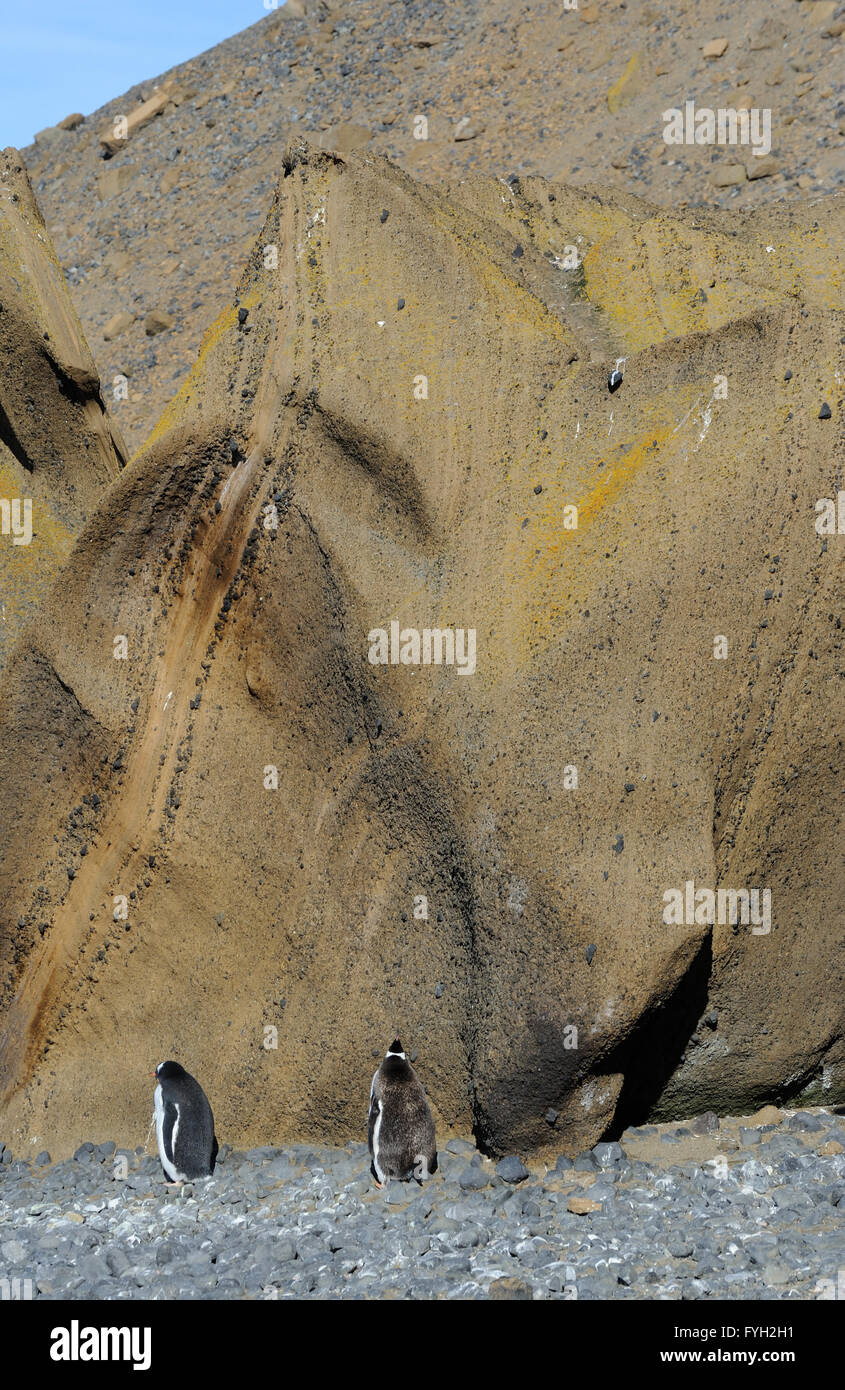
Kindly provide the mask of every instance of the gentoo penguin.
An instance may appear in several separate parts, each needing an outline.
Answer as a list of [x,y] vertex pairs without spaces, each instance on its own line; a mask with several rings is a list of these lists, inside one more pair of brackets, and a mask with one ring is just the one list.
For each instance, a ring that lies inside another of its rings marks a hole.
[[368,1134],[368,1143],[372,1160],[371,1170],[379,1188],[389,1177],[405,1181],[415,1178],[420,1182],[437,1170],[437,1159],[434,1123],[424,1090],[413,1068],[408,1062],[400,1040],[395,1038],[371,1083]]
[[153,1074],[158,1082],[155,1091],[155,1115],[158,1149],[166,1180],[171,1184],[211,1175],[218,1151],[212,1111],[208,1100],[200,1084],[177,1062],[169,1060],[159,1064]]

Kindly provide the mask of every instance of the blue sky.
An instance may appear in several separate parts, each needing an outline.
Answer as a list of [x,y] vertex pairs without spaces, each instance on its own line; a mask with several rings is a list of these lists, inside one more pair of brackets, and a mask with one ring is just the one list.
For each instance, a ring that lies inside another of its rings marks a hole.
[[267,15],[263,0],[86,0],[37,0],[26,4],[10,0],[3,18],[3,60],[0,81],[0,146],[29,144],[36,131],[55,123],[75,110],[88,114],[134,85],[198,54]]

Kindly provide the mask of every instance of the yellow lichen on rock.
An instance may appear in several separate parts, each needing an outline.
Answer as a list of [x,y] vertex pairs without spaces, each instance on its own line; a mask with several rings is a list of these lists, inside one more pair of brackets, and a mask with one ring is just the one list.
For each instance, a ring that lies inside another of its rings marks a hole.
[[638,51],[630,57],[622,74],[619,78],[609,89],[607,95],[607,105],[611,114],[617,114],[621,108],[642,90],[644,85],[644,55]]

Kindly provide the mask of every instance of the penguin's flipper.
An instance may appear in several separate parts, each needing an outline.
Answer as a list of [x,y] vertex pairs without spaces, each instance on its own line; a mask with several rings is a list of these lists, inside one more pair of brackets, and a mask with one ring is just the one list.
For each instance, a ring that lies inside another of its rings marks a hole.
[[371,1154],[373,1153],[374,1136],[376,1123],[381,1109],[380,1102],[376,1096],[373,1089],[371,1089],[370,1103],[368,1119],[368,1147]]
[[376,1094],[376,1081],[378,1073],[373,1078],[370,1094],[370,1102],[368,1120],[368,1147],[371,1157],[371,1172],[377,1187],[381,1190],[383,1183],[376,1165],[376,1131],[382,1108],[380,1100]]
[[162,1140],[165,1156],[170,1164],[176,1167],[173,1140],[179,1119],[179,1110],[172,1100],[164,1099],[163,1109]]

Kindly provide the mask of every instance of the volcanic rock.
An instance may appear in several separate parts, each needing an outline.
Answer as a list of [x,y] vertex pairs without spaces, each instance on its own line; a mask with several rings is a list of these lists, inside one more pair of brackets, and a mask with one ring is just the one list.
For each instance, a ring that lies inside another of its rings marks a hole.
[[[12,644],[71,551],[73,542],[105,486],[116,477],[127,455],[124,444],[103,403],[98,375],[19,153],[10,148],[0,152],[0,357],[0,503],[3,514],[0,535],[0,668],[4,664]],[[32,527],[24,526],[28,505]],[[15,507],[19,524],[13,528]]]
[[[533,178],[424,186],[372,154],[343,157],[296,143],[287,150],[275,200],[231,303],[208,331],[197,365],[130,466],[108,490],[0,685],[0,937],[3,973],[0,1062],[10,1143],[33,1130],[60,1155],[89,1135],[145,1133],[151,1100],[139,1058],[186,1057],[212,1098],[221,1128],[241,1144],[359,1137],[372,1040],[390,1039],[399,1017],[439,1122],[477,1136],[488,1153],[527,1152],[548,1142],[547,1110],[558,1111],[555,1142],[575,1153],[635,1118],[749,1110],[786,1090],[843,1099],[843,888],[836,812],[842,777],[840,551],[815,534],[815,501],[836,492],[831,429],[817,422],[819,365],[838,362],[841,215],[832,201],[733,218],[723,211],[666,212],[628,195],[594,194]],[[693,916],[665,921],[666,893],[689,885],[771,891],[772,930]],[[449,661],[444,629],[475,641],[473,664]],[[396,660],[376,663],[373,636],[396,623]],[[423,665],[418,634],[434,629],[447,660]],[[608,395],[608,363],[625,358],[627,391]],[[564,246],[583,247],[580,264],[564,269]],[[709,1012],[719,1025],[688,1040]],[[708,293],[690,293],[690,266]]]

